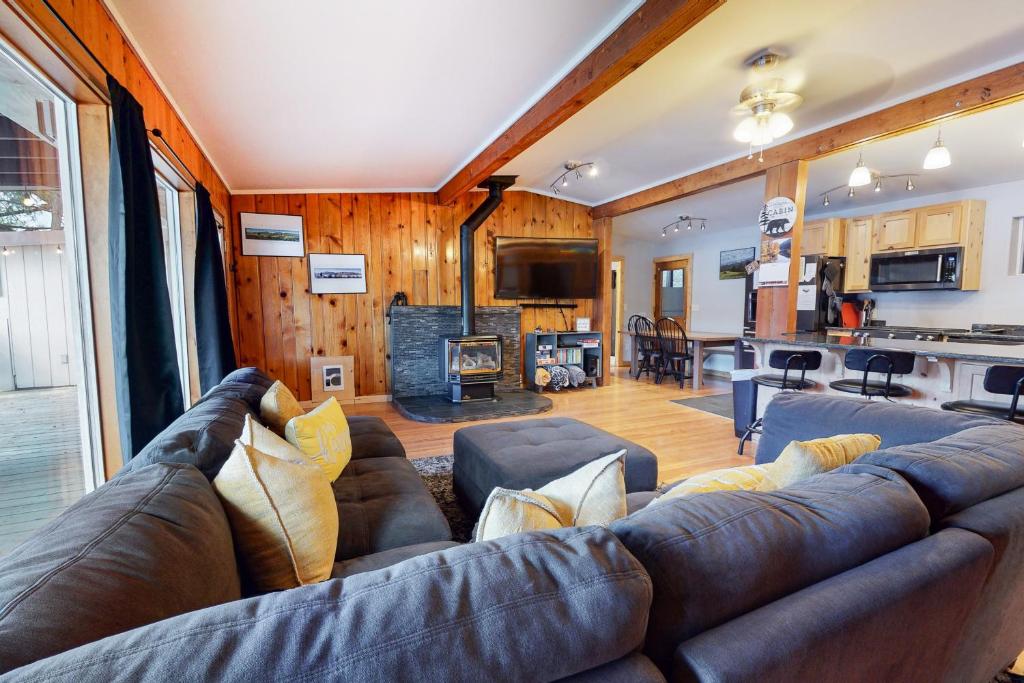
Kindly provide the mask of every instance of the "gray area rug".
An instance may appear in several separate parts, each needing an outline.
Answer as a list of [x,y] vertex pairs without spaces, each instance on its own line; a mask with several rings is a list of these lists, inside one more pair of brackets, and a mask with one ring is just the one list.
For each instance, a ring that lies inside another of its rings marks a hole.
[[672,400],[671,402],[690,408],[714,414],[726,418],[733,419],[734,415],[733,406],[733,397],[732,393],[695,398]]
[[456,499],[453,489],[452,477],[453,465],[453,455],[445,455],[412,459],[410,461],[423,479],[426,486],[435,499],[450,524],[454,540],[460,542],[468,542],[471,538],[475,519],[471,519],[463,510]]

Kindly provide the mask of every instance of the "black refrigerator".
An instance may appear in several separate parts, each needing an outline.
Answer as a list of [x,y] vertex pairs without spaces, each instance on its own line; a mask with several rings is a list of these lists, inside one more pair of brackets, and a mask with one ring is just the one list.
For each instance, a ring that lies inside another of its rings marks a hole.
[[797,295],[797,315],[796,328],[798,332],[825,332],[827,327],[841,326],[841,308],[845,269],[845,258],[820,256],[801,257],[800,278]]

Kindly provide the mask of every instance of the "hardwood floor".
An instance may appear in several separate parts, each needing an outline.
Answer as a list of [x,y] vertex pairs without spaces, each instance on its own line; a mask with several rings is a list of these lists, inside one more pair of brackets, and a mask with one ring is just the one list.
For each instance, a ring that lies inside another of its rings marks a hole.
[[0,555],[6,554],[15,546],[84,495],[84,478],[82,465],[76,389],[72,386],[57,388],[16,391],[0,393],[0,515]]
[[[607,385],[597,389],[587,388],[546,393],[554,402],[554,409],[542,415],[510,419],[531,419],[535,417],[566,416],[578,419],[647,447],[659,458],[659,481],[667,482],[717,468],[752,464],[754,448],[748,445],[745,456],[736,455],[738,440],[734,435],[732,420],[675,404],[672,400],[730,392],[729,382],[708,378],[702,391],[682,390],[668,379],[660,386],[645,378],[632,380],[623,368],[617,369]],[[350,405],[344,409],[350,414],[373,415],[383,418],[403,443],[410,458],[452,453],[453,432],[462,427],[486,422],[450,424],[427,424],[405,419],[388,403]]]

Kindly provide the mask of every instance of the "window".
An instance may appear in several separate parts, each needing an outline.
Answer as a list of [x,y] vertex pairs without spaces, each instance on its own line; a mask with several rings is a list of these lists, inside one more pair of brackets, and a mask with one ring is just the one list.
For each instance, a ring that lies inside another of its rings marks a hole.
[[1010,264],[1010,275],[1019,275],[1024,274],[1024,216],[1013,218]]
[[175,339],[184,404],[189,406],[189,366],[185,311],[185,299],[181,244],[181,228],[178,191],[158,173],[156,177],[163,243],[163,248]]

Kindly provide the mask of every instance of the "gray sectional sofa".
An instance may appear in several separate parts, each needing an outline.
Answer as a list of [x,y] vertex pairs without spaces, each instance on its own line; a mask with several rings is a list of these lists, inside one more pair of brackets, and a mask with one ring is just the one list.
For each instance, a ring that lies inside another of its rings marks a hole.
[[[387,467],[365,469],[357,464],[401,459],[382,424],[363,422],[380,449],[378,456],[353,460],[352,484],[340,487],[339,505],[369,503],[352,518],[369,525],[359,540],[347,539],[332,581],[271,594],[248,596],[234,560],[229,527],[207,480],[219,465],[200,444],[224,443],[237,412],[253,408],[261,376],[249,370],[230,377],[179,421],[187,437],[166,432],[119,476],[87,497],[0,563],[0,667],[4,680],[90,680],[629,681],[989,681],[1024,648],[1022,562],[1024,542],[1024,429],[1004,423],[959,423],[955,414],[935,423],[933,440],[919,426],[936,411],[813,396],[788,397],[765,413],[765,438],[784,438],[772,429],[796,421],[843,433],[868,410],[884,430],[911,423],[915,440],[866,455],[855,463],[780,491],[708,493],[639,510],[609,526],[516,535],[463,546],[444,541],[444,530],[408,516],[435,512],[397,473],[395,508],[383,503]],[[370,494],[358,483],[364,477],[377,483]]]

